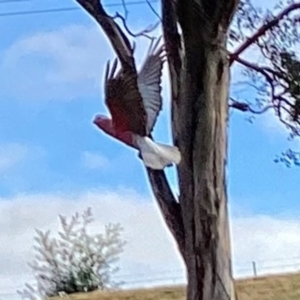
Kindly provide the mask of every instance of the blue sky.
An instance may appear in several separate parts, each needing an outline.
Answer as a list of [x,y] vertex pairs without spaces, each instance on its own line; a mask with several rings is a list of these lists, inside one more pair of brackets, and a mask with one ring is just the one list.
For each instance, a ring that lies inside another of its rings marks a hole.
[[[32,158],[11,169],[7,180],[1,182],[1,195],[5,196],[20,192],[69,190],[98,187],[99,185],[116,186],[131,186],[138,190],[146,193],[148,190],[145,184],[143,168],[135,153],[98,132],[91,123],[93,116],[98,112],[105,112],[102,99],[102,77],[103,63],[97,66],[99,78],[86,84],[94,90],[86,95],[78,93],[72,94],[66,90],[73,89],[76,83],[72,82],[69,87],[63,88],[48,84],[44,85],[38,82],[40,77],[47,76],[47,72],[51,67],[51,57],[42,54],[27,51],[16,63],[17,70],[9,72],[2,71],[4,91],[1,95],[1,107],[2,123],[0,135],[1,143],[16,143],[24,145],[30,149],[29,154]],[[0,45],[2,53],[17,41],[45,31],[55,31],[72,25],[94,26],[94,22],[81,10],[71,12],[2,18],[1,20],[10,31]],[[102,155],[113,163],[114,167],[101,168],[94,170],[83,168],[81,161],[81,156],[84,151],[94,152]],[[52,4],[47,6],[35,5],[31,7],[27,4],[14,4],[7,5],[6,11],[49,7],[60,7]],[[148,23],[138,12],[130,7],[130,17],[138,23]],[[99,54],[105,61],[110,49],[108,44],[100,50]],[[32,148],[41,148],[45,153],[37,159],[36,154],[31,152]],[[23,90],[13,87],[12,80],[23,86]],[[71,1],[66,1],[65,6],[75,6]],[[17,181],[22,181],[21,185],[11,184]],[[99,29],[99,38],[104,38],[102,33]],[[163,120],[159,123],[163,125],[167,122]],[[151,10],[147,19],[151,19]],[[56,88],[63,93],[56,92]]]
[[[1,117],[0,140],[1,144],[17,143],[27,148],[26,158],[21,164],[16,164],[1,174],[4,178],[0,184],[0,196],[9,196],[17,193],[63,191],[97,188],[101,185],[109,187],[120,186],[131,187],[143,193],[148,193],[144,170],[134,151],[112,140],[100,132],[90,123],[94,114],[107,111],[103,105],[102,80],[103,63],[97,66],[99,78],[85,78],[80,81],[66,82],[64,87],[59,84],[44,82],[43,77],[66,71],[51,66],[54,61],[49,54],[44,55],[39,51],[24,51],[23,55],[14,53],[13,46],[20,41],[42,33],[58,31],[71,26],[94,26],[94,22],[81,10],[67,12],[5,17],[0,18],[0,25],[9,29],[1,39],[0,47],[2,59],[10,50],[17,58],[14,69],[1,71]],[[230,121],[229,140],[229,196],[239,204],[239,198],[254,211],[266,211],[275,212],[281,209],[299,208],[297,197],[299,168],[286,169],[283,165],[274,164],[273,157],[288,147],[286,137],[274,129],[269,131],[259,117],[254,124],[249,124],[242,113],[234,112]],[[130,26],[137,30],[150,23],[156,22],[156,18],[147,5],[128,5]],[[46,9],[54,7],[71,7],[77,5],[71,1],[67,1],[61,6],[58,1],[45,1],[42,6],[37,0],[22,3],[0,4],[3,12]],[[84,167],[82,163],[82,155],[86,152],[92,153],[110,161],[109,165],[93,169]],[[168,115],[165,109],[156,128],[157,139],[163,140],[169,129]],[[78,82],[91,88],[86,94],[69,92]],[[112,56],[108,43],[98,54],[104,61]],[[111,13],[123,7],[108,7]],[[103,32],[99,29],[99,39],[103,40]],[[117,3],[113,1],[106,1],[105,4]],[[141,39],[144,46],[146,41]]]
[[[107,211],[98,206],[99,214],[106,220],[128,224],[135,230],[137,216],[151,216],[140,205],[151,206],[153,202],[143,166],[135,151],[124,146],[100,132],[91,124],[94,114],[108,112],[103,104],[102,81],[103,71],[106,61],[114,57],[111,48],[102,32],[88,15],[80,9],[68,12],[3,17],[2,13],[18,11],[77,6],[73,1],[42,1],[33,0],[6,4],[0,3],[0,28],[7,28],[0,41],[0,206],[16,204],[20,212],[19,217],[25,218],[27,223],[20,223],[15,231],[22,236],[28,232],[28,238],[24,245],[32,238],[34,227],[48,225],[34,217],[37,213],[35,205],[40,207],[40,213],[47,220],[53,219],[62,211],[67,213],[76,206],[74,202],[97,204],[90,200],[89,192],[94,192],[108,200],[107,191],[117,194],[125,203],[132,196],[138,209],[131,214],[129,209],[106,205]],[[244,224],[248,224],[247,231],[260,222],[262,233],[258,235],[256,242],[251,241],[245,248],[235,248],[236,255],[240,260],[256,256],[256,246],[266,242],[265,248],[271,245],[267,237],[272,236],[276,240],[276,232],[282,228],[293,228],[296,253],[300,248],[298,238],[298,223],[269,219],[278,216],[297,218],[300,207],[298,196],[300,190],[299,179],[299,167],[288,168],[273,162],[274,156],[292,145],[287,140],[287,133],[271,115],[258,116],[252,125],[246,119],[246,115],[239,112],[231,112],[229,132],[228,183],[229,200],[235,214],[242,212],[246,216],[264,216],[246,221],[235,220],[238,241],[244,241],[239,232],[245,233]],[[146,4],[128,6],[131,29],[137,31],[158,20]],[[169,118],[168,79],[164,79],[164,109],[155,128],[155,138],[159,141],[169,141]],[[135,257],[127,258],[127,264],[131,264],[133,272],[147,270],[142,259],[135,261],[141,248],[134,248]],[[138,41],[137,58],[140,63],[146,52],[147,40],[141,37]],[[236,87],[232,92],[248,98],[253,96],[250,90],[244,89],[242,94]],[[158,268],[167,258],[159,253],[155,256]],[[279,240],[280,244],[272,255],[278,257],[284,247]],[[164,243],[156,233],[158,246],[153,242],[153,251]],[[107,9],[111,13],[123,10],[121,5]],[[11,262],[19,262],[28,257],[22,251],[18,261],[15,257]],[[8,222],[3,225],[6,231],[10,230],[14,225]],[[262,251],[262,258],[269,257],[270,249]],[[121,3],[121,0],[107,1],[103,4]],[[174,175],[169,171],[171,182],[175,185]],[[152,226],[160,216],[151,217]],[[169,245],[173,245],[170,237],[166,237]],[[235,80],[239,78],[239,72],[235,71]],[[297,149],[299,142],[294,142],[293,147]],[[166,266],[173,266],[172,258]],[[156,230],[150,233],[143,232],[139,234],[155,234]],[[11,213],[14,206],[9,207],[7,212]],[[15,250],[12,237],[10,246]],[[66,203],[73,203],[67,209]],[[267,231],[273,226],[274,232]],[[255,234],[251,230],[247,236]],[[61,198],[56,194],[67,195]],[[249,248],[254,250],[248,255]],[[119,215],[114,211],[120,209]],[[157,9],[159,4],[153,4]]]

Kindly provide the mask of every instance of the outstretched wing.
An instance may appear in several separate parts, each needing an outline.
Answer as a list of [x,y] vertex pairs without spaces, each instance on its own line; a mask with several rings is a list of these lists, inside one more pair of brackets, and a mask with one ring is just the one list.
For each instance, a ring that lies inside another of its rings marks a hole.
[[156,122],[158,115],[162,108],[161,85],[161,81],[163,64],[165,59],[164,52],[164,47],[162,46],[158,48],[158,45],[161,39],[158,39],[153,47],[153,41],[150,45],[147,57],[145,62],[140,71],[138,75],[138,87],[142,97],[145,111],[147,116],[147,134],[149,135],[152,131]]
[[105,77],[105,90],[106,98],[105,102],[109,109],[112,116],[113,125],[117,131],[122,132],[130,131],[141,136],[146,136],[146,128],[147,118],[143,103],[142,97],[138,89],[136,71],[129,66],[124,67],[115,75],[117,64],[117,58],[113,64],[111,70],[108,61]]

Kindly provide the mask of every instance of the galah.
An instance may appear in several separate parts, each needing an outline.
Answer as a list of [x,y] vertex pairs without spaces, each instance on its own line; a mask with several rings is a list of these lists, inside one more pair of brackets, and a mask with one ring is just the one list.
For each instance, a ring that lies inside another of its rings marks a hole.
[[173,164],[179,164],[181,159],[181,155],[177,147],[154,142],[150,136],[156,122],[159,113],[162,108],[161,85],[162,69],[165,58],[163,46],[158,47],[159,41],[154,46],[151,42],[147,57],[139,73],[130,66],[123,66],[116,75],[117,63],[117,58],[113,63],[111,69],[108,61],[105,76],[105,102],[111,114],[111,119],[102,115],[96,115],[93,122],[95,125],[109,135],[132,147],[138,149],[141,157],[147,167],[158,170]]

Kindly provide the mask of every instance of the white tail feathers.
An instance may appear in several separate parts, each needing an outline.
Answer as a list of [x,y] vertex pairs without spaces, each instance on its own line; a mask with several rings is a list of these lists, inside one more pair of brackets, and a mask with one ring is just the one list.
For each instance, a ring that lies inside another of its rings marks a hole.
[[181,155],[177,147],[158,143],[156,143],[148,137],[144,137],[136,136],[136,142],[141,153],[141,156],[146,166],[152,169],[161,170],[170,165],[175,164],[179,164],[181,160]]

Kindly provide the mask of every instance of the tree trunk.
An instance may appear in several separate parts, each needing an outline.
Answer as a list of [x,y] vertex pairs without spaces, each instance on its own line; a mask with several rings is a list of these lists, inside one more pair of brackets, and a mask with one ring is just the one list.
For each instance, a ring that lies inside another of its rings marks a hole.
[[[169,15],[163,21],[166,46],[169,58],[170,72],[172,84],[173,126],[174,142],[178,145],[183,158],[178,170],[180,189],[180,202],[183,216],[185,243],[185,257],[188,279],[187,300],[236,300],[231,268],[231,255],[227,203],[226,180],[227,128],[229,74],[229,66],[226,48],[226,32],[238,1],[208,1],[204,0],[178,1],[177,8],[172,1],[164,0],[163,5],[163,14]],[[176,17],[182,31],[182,41],[176,41],[177,35],[175,30]],[[178,57],[182,59],[178,64]],[[173,24],[171,19],[173,14]]]
[[[189,131],[195,133],[186,149],[190,149],[190,160],[186,162],[187,169],[183,165],[181,175],[181,191],[186,190],[186,194],[182,193],[180,200],[184,208],[185,221],[187,263],[188,275],[188,300],[211,300],[232,299],[232,280],[230,256],[227,209],[227,201],[225,175],[225,169],[227,142],[226,133],[227,105],[228,68],[225,63],[226,58],[219,49],[209,49],[205,54],[205,59],[201,67],[204,73],[202,88],[193,94],[196,100],[192,114],[195,118],[193,124],[189,124],[193,131],[187,130],[183,133],[187,136]],[[187,66],[182,87],[185,92],[194,90],[194,81]],[[189,178],[184,174],[188,169],[191,173]],[[181,148],[185,147],[184,142]],[[188,190],[184,186],[189,186]]]
[[[147,170],[154,194],[168,226],[177,243],[186,265],[188,278],[187,296],[188,300],[236,300],[231,269],[231,256],[228,219],[225,169],[227,150],[227,120],[229,76],[229,67],[226,43],[228,27],[239,0],[162,0],[162,21],[171,81],[172,97],[172,122],[174,142],[180,149],[183,159],[178,168],[180,194],[178,203],[173,195],[163,171]],[[113,18],[107,15],[99,0],[76,0],[100,25],[108,37],[123,66],[129,66],[135,71],[133,51],[127,38]],[[183,33],[178,32],[178,22]]]
[[[226,129],[227,125],[227,111],[228,69],[227,56],[222,47],[210,47],[198,54],[198,58],[201,63],[200,71],[195,72],[194,66],[190,66],[187,58],[182,75],[181,96],[177,108],[177,134],[186,138],[178,138],[178,144],[183,154],[184,159],[179,169],[181,195],[180,200],[184,217],[184,229],[186,238],[185,247],[188,281],[188,300],[234,300],[234,292],[231,268],[231,253],[230,249],[225,172],[227,141]],[[191,106],[186,105],[185,101],[191,101]]]

